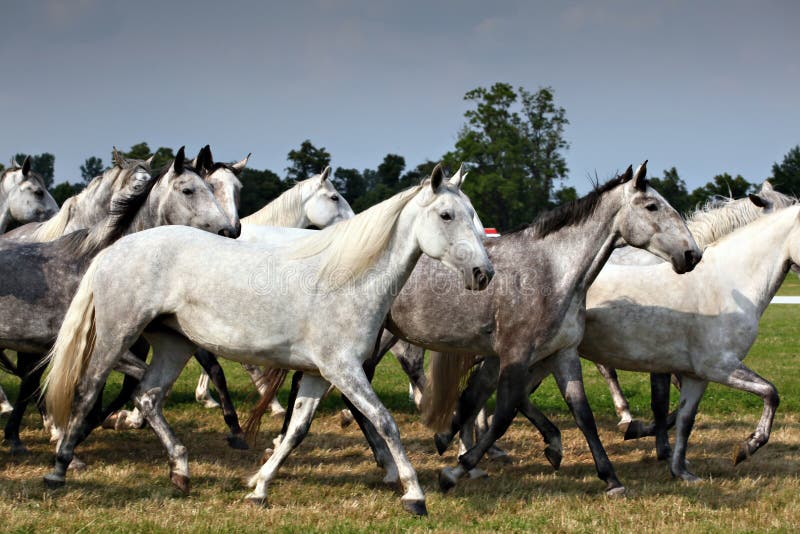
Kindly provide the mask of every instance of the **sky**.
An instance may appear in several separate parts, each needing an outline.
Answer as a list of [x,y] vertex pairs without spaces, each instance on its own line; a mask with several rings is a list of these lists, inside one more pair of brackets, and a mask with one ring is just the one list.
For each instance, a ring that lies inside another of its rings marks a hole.
[[653,2],[415,1],[404,2],[327,0],[281,2],[196,0],[184,2],[93,0],[3,1],[0,52],[0,154],[3,162],[16,152],[56,154],[56,181],[79,179],[79,165],[89,156],[101,156],[107,164],[112,144],[123,149],[144,140],[152,147],[186,145],[190,155],[209,142],[217,160],[237,160],[252,151],[251,167],[284,173],[287,153],[306,139],[331,151],[333,167],[375,168],[388,152],[405,156],[408,168],[451,151],[468,107],[462,96],[469,90],[501,81],[531,90],[550,85],[570,122],[564,133],[571,147],[564,153],[571,173],[567,184],[586,192],[590,176],[605,177],[647,158],[653,176],[674,165],[691,189],[726,171],[759,182],[800,138],[800,2],[679,1]]

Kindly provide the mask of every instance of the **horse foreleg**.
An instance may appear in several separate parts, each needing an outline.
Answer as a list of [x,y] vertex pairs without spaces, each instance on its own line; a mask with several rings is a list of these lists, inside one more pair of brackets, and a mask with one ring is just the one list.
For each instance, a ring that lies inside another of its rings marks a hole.
[[204,370],[214,383],[220,399],[224,420],[230,431],[229,435],[226,439],[230,447],[236,449],[245,450],[249,448],[244,437],[244,434],[240,426],[239,419],[228,390],[224,372],[217,358],[211,353],[203,349],[198,349],[195,353],[196,360],[200,363]]
[[688,441],[695,419],[699,403],[708,384],[705,380],[685,376],[683,378],[676,424],[675,444],[670,463],[670,470],[673,476],[678,477],[688,482],[695,482],[700,480],[697,476],[687,470],[686,463],[686,452]]
[[416,473],[409,460],[402,445],[397,424],[380,400],[372,388],[363,369],[360,365],[339,365],[327,370],[322,375],[351,401],[355,408],[367,418],[387,445],[397,467],[399,478],[404,490],[402,501],[404,508],[415,515],[427,515],[425,497],[417,478]]
[[629,409],[629,405],[619,383],[618,377],[615,369],[595,362],[597,369],[608,385],[612,398],[616,413],[621,418],[617,425],[625,431],[633,419]]
[[204,407],[210,409],[216,408],[221,405],[215,400],[211,394],[209,386],[210,382],[210,377],[204,368],[201,372],[195,391],[195,400]]
[[625,488],[618,479],[599,437],[594,417],[585,392],[579,356],[575,348],[571,347],[560,351],[551,357],[549,365],[553,366],[555,378],[560,391],[576,421],[578,427],[584,435],[593,456],[597,473],[600,479],[606,482],[606,495],[620,495],[625,493]]
[[278,470],[293,449],[299,445],[307,434],[312,420],[321,400],[328,389],[329,383],[321,377],[312,375],[304,376],[299,382],[297,395],[290,407],[290,420],[284,437],[277,447],[275,451],[248,483],[254,490],[246,496],[249,501],[259,505],[267,505],[267,487],[269,483],[276,475]]
[[0,416],[9,414],[13,411],[13,407],[8,400],[7,396],[1,386],[0,388]]
[[[446,468],[441,471],[439,477],[440,488],[445,492],[453,487],[462,476],[475,468],[486,452],[498,439],[504,435],[516,414],[516,409],[527,393],[526,386],[527,373],[524,363],[517,363],[507,366],[501,370],[497,384],[497,401],[495,411],[489,428],[480,438],[475,445],[458,458],[459,465],[454,468]],[[475,416],[483,403],[469,415]]]

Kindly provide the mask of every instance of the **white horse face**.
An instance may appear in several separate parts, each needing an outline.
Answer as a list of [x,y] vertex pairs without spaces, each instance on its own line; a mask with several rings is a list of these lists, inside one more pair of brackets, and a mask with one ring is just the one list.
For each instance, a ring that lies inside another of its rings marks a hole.
[[354,213],[348,202],[341,196],[329,180],[331,168],[327,167],[321,174],[307,181],[306,187],[310,188],[310,193],[304,192],[304,199],[303,208],[310,225],[321,229],[353,217]]
[[213,171],[206,178],[220,207],[227,216],[230,224],[234,229],[234,238],[238,237],[241,231],[241,225],[238,210],[240,202],[240,194],[242,186],[235,172],[231,168],[224,166]]
[[58,205],[39,179],[30,170],[28,158],[21,168],[9,171],[6,175],[2,185],[6,195],[6,204],[13,219],[20,223],[39,222],[47,220],[58,212]]
[[474,223],[475,213],[471,205],[463,200],[464,194],[458,189],[443,181],[441,168],[437,165],[430,179],[429,186],[419,198],[422,207],[415,226],[416,238],[422,251],[432,258],[440,261],[448,267],[460,273],[468,289],[481,290],[486,289],[494,274],[494,270],[483,245],[483,234],[479,232]]
[[190,226],[227,237],[231,237],[236,233],[228,217],[217,202],[209,184],[195,172],[183,166],[183,154],[181,149],[178,156],[168,170],[166,174],[156,187],[163,188],[159,200],[159,211],[162,220],[169,224],[173,224]]
[[683,219],[677,212],[660,194],[646,183],[646,162],[639,167],[633,178],[623,185],[625,203],[618,216],[620,234],[627,243],[635,247],[642,248],[671,263],[675,272],[680,274],[691,271],[702,257],[702,253],[694,240]]

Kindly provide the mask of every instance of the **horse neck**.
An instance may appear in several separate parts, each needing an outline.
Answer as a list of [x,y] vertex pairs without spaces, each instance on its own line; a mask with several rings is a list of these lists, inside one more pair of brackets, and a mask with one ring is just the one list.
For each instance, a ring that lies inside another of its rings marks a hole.
[[[759,314],[763,313],[785,278],[791,264],[790,244],[797,240],[800,231],[797,227],[797,221],[800,209],[786,209],[762,218],[741,229],[708,249],[708,254],[700,265],[705,269],[712,269],[714,277],[723,280],[735,280],[734,295],[742,296],[755,306]],[[740,299],[735,299],[740,307]]]
[[[543,238],[531,237],[541,244],[535,248],[540,251],[546,249],[554,252],[547,255],[547,261],[555,265],[554,271],[562,276],[551,282],[562,288],[566,294],[571,291],[585,291],[597,276],[620,241],[620,236],[616,228],[616,217],[622,205],[623,199],[623,185],[602,194],[593,214],[580,223],[566,226],[549,234]],[[532,236],[534,231],[532,227],[524,231]]]
[[411,275],[422,253],[414,233],[415,222],[421,208],[413,199],[403,209],[398,218],[386,247],[371,267],[351,284],[346,287],[353,290],[353,294],[362,296],[354,301],[360,312],[367,311],[375,313],[371,316],[380,318],[381,323],[388,313],[394,300]]
[[[308,226],[309,222],[305,215],[305,210],[303,209],[302,190],[303,184],[298,184],[280,195],[280,196],[256,212],[248,216],[241,219],[242,224],[249,224],[271,226],[278,226],[300,228],[304,228]],[[299,206],[299,209],[286,210],[287,206]],[[285,198],[288,196],[295,196],[300,198]]]

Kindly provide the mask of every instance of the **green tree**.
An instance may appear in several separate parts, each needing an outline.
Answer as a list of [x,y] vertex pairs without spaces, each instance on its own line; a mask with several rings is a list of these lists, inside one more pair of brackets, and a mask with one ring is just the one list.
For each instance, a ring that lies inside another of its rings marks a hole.
[[243,192],[239,212],[242,217],[254,213],[273,200],[286,190],[290,188],[292,183],[281,180],[279,176],[270,170],[258,170],[247,168],[242,171],[239,178],[243,186]]
[[800,194],[800,144],[791,149],[785,156],[781,163],[774,163],[772,167],[772,176],[770,180],[773,186],[776,189],[784,193],[796,195]]
[[298,150],[292,150],[288,153],[287,158],[290,164],[286,169],[287,174],[286,179],[296,181],[305,179],[319,173],[326,167],[330,165],[331,157],[330,153],[323,147],[318,148],[313,145],[310,140],[304,140]]
[[344,196],[352,207],[358,199],[362,197],[367,192],[367,186],[366,181],[363,175],[359,170],[352,168],[344,168],[338,167],[335,171],[334,176],[331,180],[338,192]]
[[80,166],[81,176],[84,184],[88,184],[93,178],[102,174],[104,170],[104,166],[101,158],[98,158],[93,156],[86,159],[84,163]]
[[151,169],[158,170],[173,160],[175,156],[171,148],[159,147],[153,154],[147,142],[142,142],[134,145],[126,152],[122,152],[122,154],[125,158],[143,160],[148,159],[151,155],[156,154],[151,165]]
[[753,185],[746,180],[740,175],[733,177],[729,173],[724,173],[714,177],[712,181],[699,188],[695,189],[690,196],[690,207],[700,206],[715,197],[736,198],[741,198],[748,194],[753,188]]
[[574,187],[564,187],[554,192],[554,196],[555,204],[559,205],[576,200],[578,197],[577,192]]
[[81,192],[85,186],[85,183],[70,184],[70,182],[66,181],[56,185],[56,186],[51,189],[51,194],[59,206],[63,205],[64,201],[73,196]]
[[654,177],[649,179],[650,185],[660,193],[679,213],[684,214],[688,212],[692,207],[692,203],[684,181],[680,177],[676,168],[672,167],[671,169],[665,170],[663,178]]
[[517,92],[510,84],[497,83],[488,89],[480,87],[466,93],[464,99],[474,106],[464,114],[467,121],[458,134],[455,150],[443,156],[445,163],[455,169],[462,161],[469,164],[472,178],[466,181],[464,188],[473,200],[476,210],[486,225],[506,229],[531,221],[537,213],[553,205],[554,183],[566,177],[568,170],[562,152],[569,147],[563,136],[565,127],[568,123],[564,109],[556,105],[552,88],[542,88],[533,94],[520,87]]
[[395,154],[387,154],[377,169],[377,178],[378,182],[393,190],[399,187],[401,175],[405,169],[405,158]]
[[[54,181],[54,167],[55,157],[53,154],[45,152],[37,155],[31,155],[31,169],[35,172],[42,176],[45,186],[49,189],[52,185]],[[19,153],[14,156],[15,160],[21,164],[27,155],[22,153]]]

